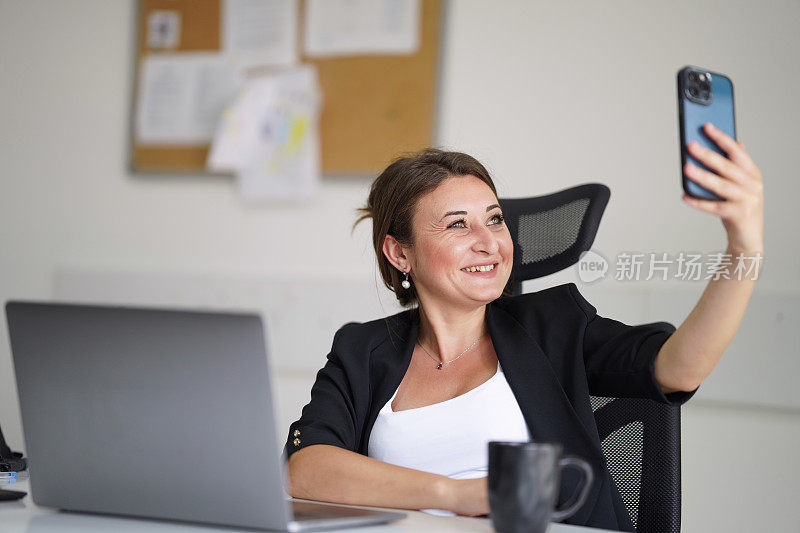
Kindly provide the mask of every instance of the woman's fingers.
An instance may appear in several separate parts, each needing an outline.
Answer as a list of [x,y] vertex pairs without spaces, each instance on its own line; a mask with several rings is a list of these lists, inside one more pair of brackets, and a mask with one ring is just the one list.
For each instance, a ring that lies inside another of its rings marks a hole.
[[753,178],[748,177],[744,169],[740,167],[730,160],[716,152],[705,147],[694,141],[687,146],[690,155],[715,172],[719,175],[727,178],[732,181],[745,185],[749,184]]
[[713,173],[703,169],[691,163],[687,163],[684,168],[685,175],[700,185],[726,200],[737,201],[744,197],[745,193],[742,189],[742,184],[731,180],[727,180]]
[[761,179],[760,172],[752,159],[745,149],[744,144],[735,140],[709,122],[703,125],[704,133],[710,138],[728,155],[728,159],[743,169],[749,177],[754,178]]

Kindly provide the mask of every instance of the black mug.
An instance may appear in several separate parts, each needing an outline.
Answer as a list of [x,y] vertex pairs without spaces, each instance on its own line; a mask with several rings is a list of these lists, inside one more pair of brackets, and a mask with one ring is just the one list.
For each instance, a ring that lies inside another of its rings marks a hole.
[[[506,533],[544,533],[551,521],[561,521],[573,515],[584,504],[594,478],[592,468],[585,460],[570,456],[561,457],[562,445],[552,443],[520,442],[505,442],[491,441],[489,445],[488,491],[492,522],[496,531]],[[572,467],[578,469],[582,474],[581,484],[574,497],[560,508],[554,509],[560,486],[561,468]]]

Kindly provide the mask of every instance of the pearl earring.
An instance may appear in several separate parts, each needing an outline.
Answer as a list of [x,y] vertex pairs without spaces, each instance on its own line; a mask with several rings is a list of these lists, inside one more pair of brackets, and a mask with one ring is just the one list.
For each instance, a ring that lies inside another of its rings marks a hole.
[[404,278],[401,283],[401,286],[406,290],[410,288],[411,284],[409,280],[409,276],[405,268],[404,267],[403,272]]

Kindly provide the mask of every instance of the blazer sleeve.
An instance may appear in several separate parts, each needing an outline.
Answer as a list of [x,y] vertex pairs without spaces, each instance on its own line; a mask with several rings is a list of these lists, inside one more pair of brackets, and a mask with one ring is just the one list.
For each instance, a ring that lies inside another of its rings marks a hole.
[[347,324],[335,334],[331,351],[323,368],[319,370],[311,390],[311,401],[302,408],[301,417],[290,425],[285,448],[286,460],[293,453],[307,446],[318,444],[332,445],[354,451],[356,447],[356,439],[358,419],[353,385],[338,352],[341,348],[340,340]]
[[661,347],[676,329],[674,325],[667,322],[657,322],[631,326],[615,320],[598,315],[595,308],[580,293],[573,282],[570,287],[573,297],[583,313],[587,322],[584,332],[583,345],[583,355],[590,394],[598,396],[645,398],[668,404],[681,405],[693,396],[697,390],[686,392],[682,391],[666,394],[662,390],[655,377],[655,359]]

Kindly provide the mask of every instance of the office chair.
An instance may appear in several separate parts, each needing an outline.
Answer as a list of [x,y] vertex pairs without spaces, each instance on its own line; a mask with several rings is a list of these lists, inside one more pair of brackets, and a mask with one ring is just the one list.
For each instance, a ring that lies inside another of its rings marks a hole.
[[[666,405],[644,399],[591,397],[591,403],[603,451],[609,469],[633,523],[639,533],[680,531],[681,480],[680,475],[680,407]],[[542,277],[562,270],[578,262],[581,253],[590,249],[611,192],[604,184],[590,183],[542,196],[517,199],[499,199],[515,246],[512,274],[506,292],[519,295],[522,291],[522,281]]]
[[1,428],[0,430],[0,472],[21,472],[27,468],[27,460],[24,458],[22,453],[12,451],[6,443]]

